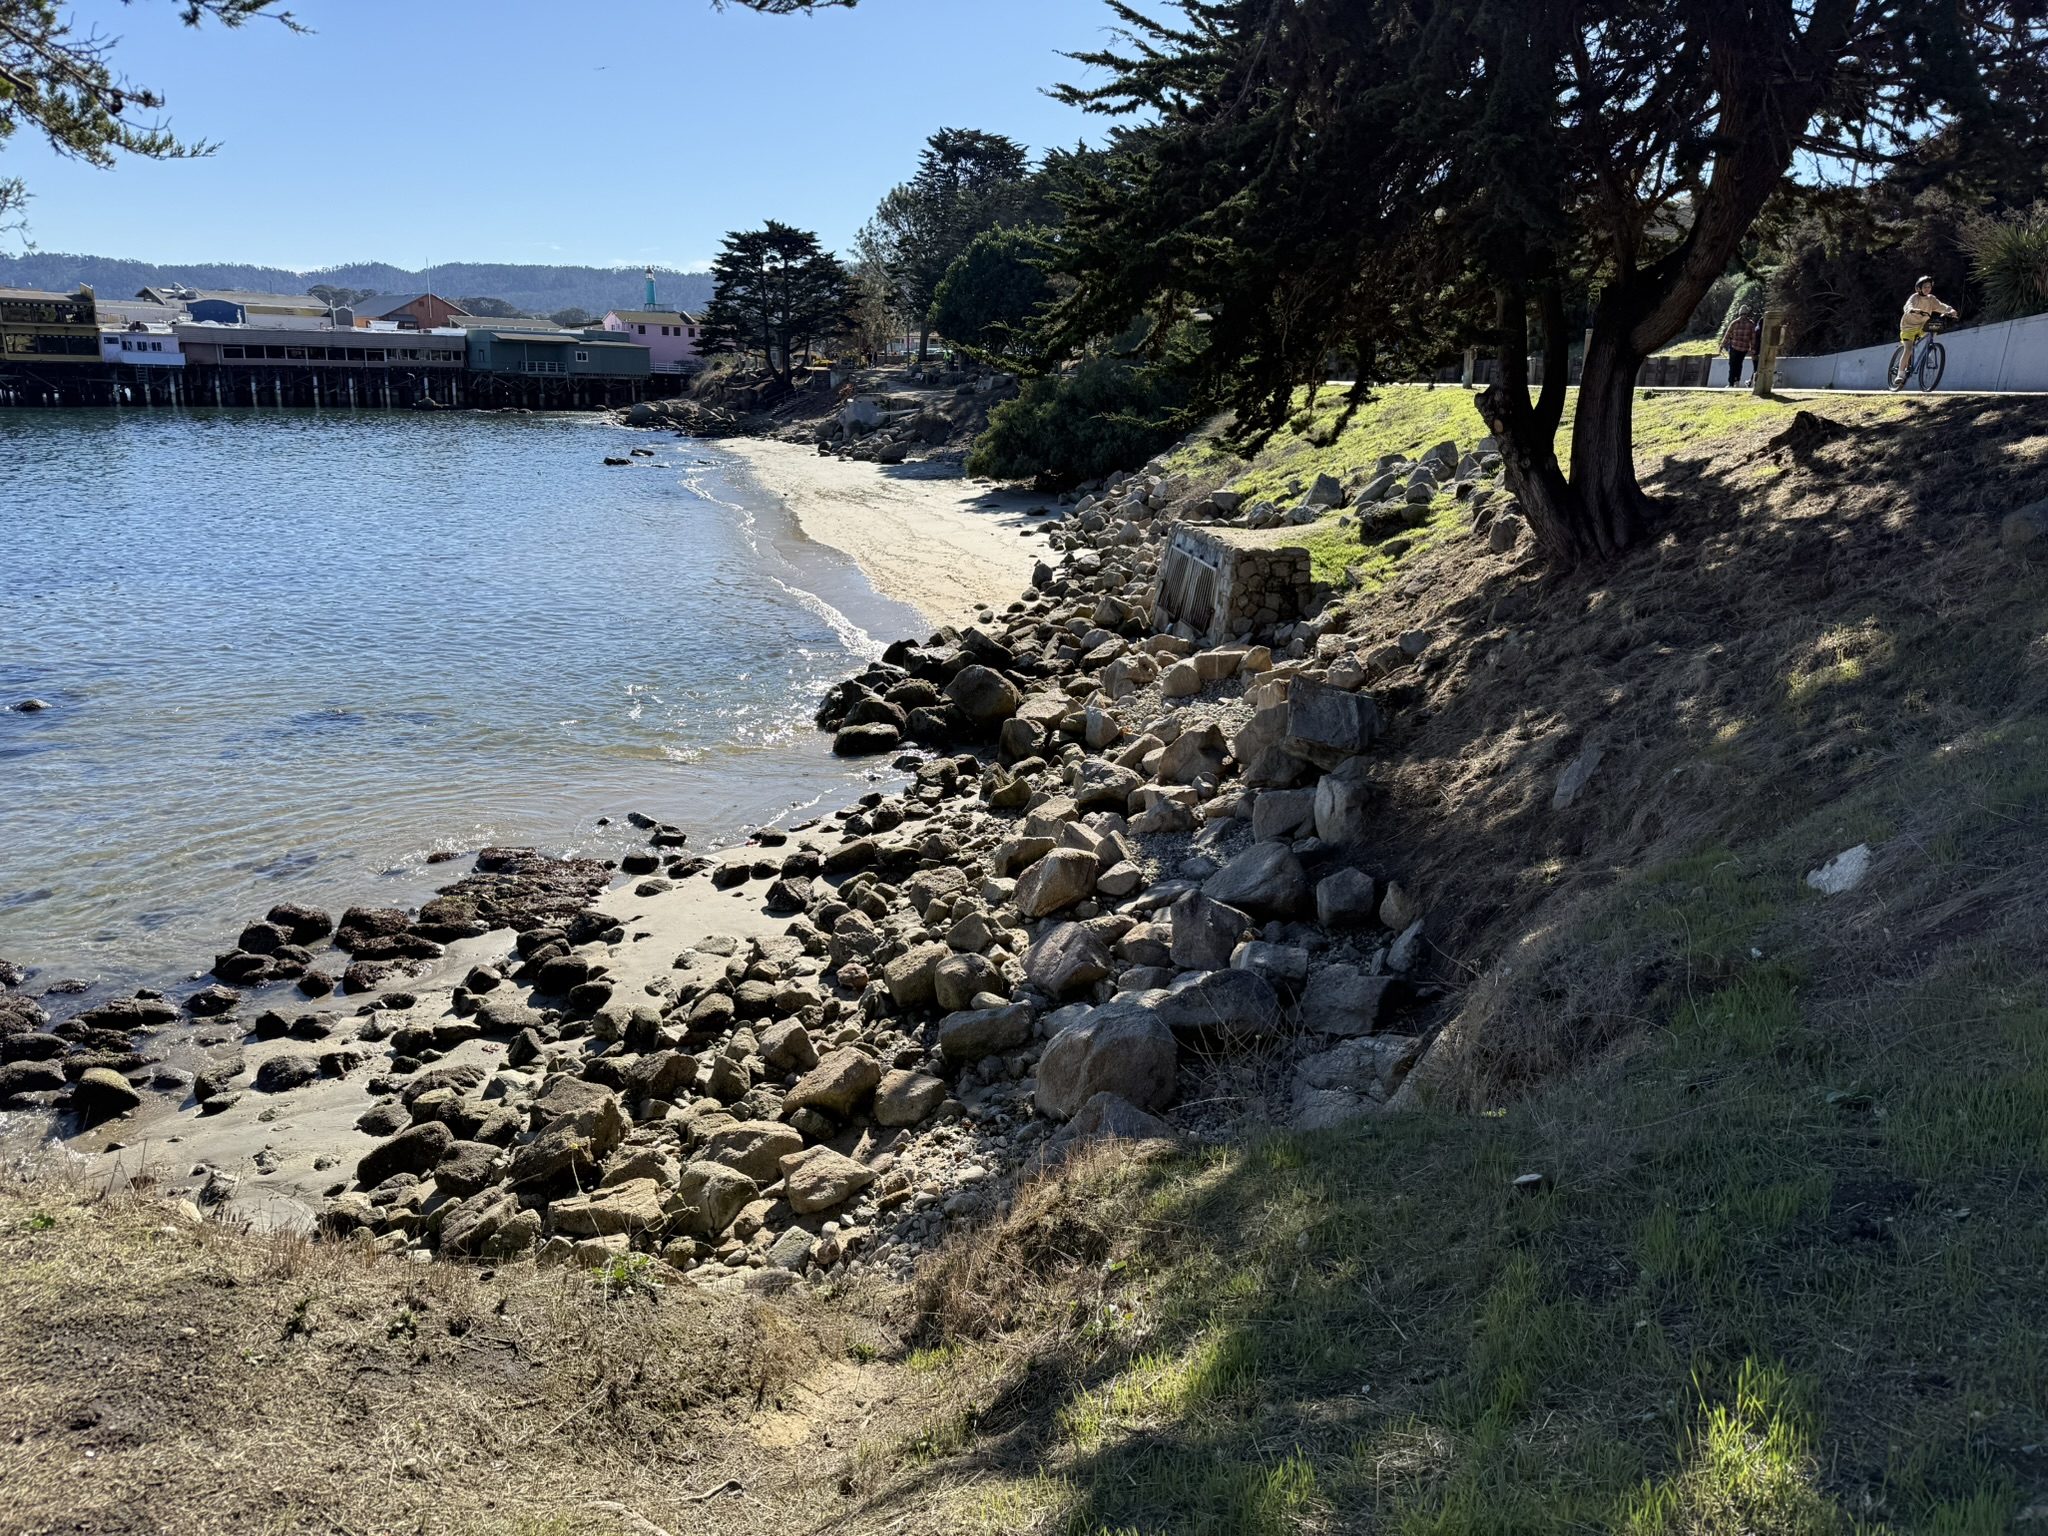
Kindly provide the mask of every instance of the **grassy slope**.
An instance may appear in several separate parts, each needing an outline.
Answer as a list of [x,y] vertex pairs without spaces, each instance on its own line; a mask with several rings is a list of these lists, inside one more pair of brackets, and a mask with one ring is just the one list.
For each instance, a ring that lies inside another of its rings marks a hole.
[[[1451,1026],[1466,1047],[1438,1091],[1485,1113],[1439,1109],[1163,1162],[1098,1165],[1039,1192],[926,1282],[927,1328],[974,1407],[931,1431],[956,1453],[918,1475],[953,1488],[958,1529],[1093,1532],[2002,1532],[2048,1485],[2048,979],[2038,867],[2048,816],[2048,580],[1996,548],[1994,514],[2048,488],[2048,410],[2032,404],[1833,399],[1816,405],[1851,433],[1808,456],[1768,448],[1790,408],[1741,396],[1667,394],[1641,404],[1642,472],[1678,502],[1669,538],[1615,570],[1561,578],[1472,555],[1446,515],[1430,589],[1360,604],[1371,629],[1428,621],[1455,648],[1391,781],[1386,835],[1452,914],[1438,943],[1471,967]],[[1278,444],[1251,471],[1261,486],[1446,436],[1462,392],[1399,392],[1331,447]],[[1581,714],[1535,766],[1504,756],[1466,780],[1424,779],[1418,761],[1485,758],[1503,701],[1511,693],[1532,753],[1553,714]],[[1550,779],[1584,738],[1589,709],[1611,734],[1599,805],[1578,822],[1547,808]],[[1527,598],[1551,647],[1535,669],[1489,682],[1494,611]],[[1864,887],[1830,899],[1806,889],[1804,871],[1859,840],[1879,855]]]
[[[1284,433],[1247,464],[1211,443],[1182,449],[1169,461],[1173,470],[1218,481],[1225,477],[1250,499],[1297,500],[1320,472],[1350,483],[1390,452],[1414,456],[1449,438],[1467,449],[1487,431],[1476,410],[1474,393],[1455,387],[1393,386],[1363,412],[1348,417],[1341,399],[1326,396],[1298,419],[1302,430]],[[1784,404],[1756,399],[1746,391],[1644,391],[1637,403],[1636,438],[1639,461],[1649,467],[1676,450],[1765,424],[1783,425]],[[1458,503],[1447,493],[1437,498],[1430,523],[1399,536],[1400,557],[1389,557],[1374,544],[1360,543],[1356,527],[1334,515],[1302,530],[1301,540],[1314,555],[1316,579],[1377,589],[1409,554],[1459,538],[1467,521]],[[1567,456],[1577,395],[1570,393],[1558,435],[1559,456]],[[1895,414],[1903,403],[1856,401],[1849,409],[1858,413]]]

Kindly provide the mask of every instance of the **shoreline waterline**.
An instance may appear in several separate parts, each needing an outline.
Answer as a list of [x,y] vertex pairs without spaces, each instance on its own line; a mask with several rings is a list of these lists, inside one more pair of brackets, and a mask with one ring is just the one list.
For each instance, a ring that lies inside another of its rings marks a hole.
[[[191,976],[274,902],[413,906],[463,871],[429,859],[503,842],[602,859],[643,841],[622,819],[637,810],[683,825],[704,849],[852,800],[888,770],[834,758],[808,718],[823,687],[923,622],[713,444],[651,436],[588,417],[380,417],[345,421],[309,411],[223,421],[215,412],[42,414],[0,429],[0,466],[24,491],[9,521],[34,556],[0,585],[0,613],[18,639],[0,651],[0,702],[46,697],[50,711],[0,715],[1,957],[36,969],[28,991],[73,978],[95,983],[64,1011],[136,984],[166,985]],[[155,499],[134,492],[136,466],[155,466]],[[601,458],[637,447],[633,470],[604,467]]]

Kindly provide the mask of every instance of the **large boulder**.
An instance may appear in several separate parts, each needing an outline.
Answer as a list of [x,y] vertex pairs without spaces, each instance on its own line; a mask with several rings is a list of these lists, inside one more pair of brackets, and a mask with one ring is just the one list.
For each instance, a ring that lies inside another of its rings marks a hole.
[[1144,995],[1146,1003],[1179,1040],[1226,1047],[1235,1046],[1276,1033],[1282,1024],[1282,1002],[1268,981],[1254,970],[1223,969],[1189,974],[1177,979],[1171,987]]
[[1172,964],[1183,969],[1204,971],[1226,968],[1237,946],[1256,925],[1246,912],[1214,899],[1201,891],[1189,891],[1176,899],[1170,910],[1171,930],[1170,955]]
[[1367,812],[1371,789],[1365,777],[1347,772],[1326,774],[1313,790],[1312,817],[1315,834],[1324,841],[1340,845],[1353,845],[1363,842],[1367,835]]
[[965,873],[954,865],[946,864],[917,872],[904,882],[902,892],[914,911],[922,918],[934,900],[956,896],[965,890],[968,882]]
[[1169,1106],[1176,1095],[1177,1048],[1173,1033],[1147,1002],[1148,993],[1113,1001],[1070,1023],[1053,1038],[1038,1065],[1035,1105],[1040,1112],[1062,1120],[1072,1118],[1096,1093],[1111,1092],[1142,1109],[1153,1110]]
[[1098,758],[1089,758],[1081,763],[1070,793],[1081,812],[1108,809],[1121,814],[1127,809],[1130,797],[1145,781],[1135,770]]
[[1100,1092],[1091,1097],[1060,1132],[1058,1138],[1062,1143],[1101,1139],[1119,1139],[1137,1141],[1175,1138],[1173,1128],[1163,1120],[1138,1108],[1114,1093]]
[[1072,848],[1058,848],[1037,861],[1019,878],[1013,899],[1018,911],[1027,918],[1044,917],[1077,903],[1093,895],[1101,867],[1095,854]]
[[1284,1000],[1291,1001],[1299,996],[1307,978],[1309,965],[1308,951],[1304,947],[1253,940],[1241,945],[1231,959],[1231,970],[1260,977]]
[[1219,727],[1212,723],[1198,728],[1184,731],[1164,749],[1155,775],[1160,783],[1192,784],[1199,778],[1217,779],[1229,749],[1227,741]]
[[817,1065],[819,1056],[807,1028],[798,1020],[788,1019],[765,1028],[759,1035],[759,1051],[764,1061],[777,1072],[806,1072]]
[[400,1173],[427,1176],[455,1143],[456,1137],[447,1126],[437,1121],[429,1121],[414,1126],[373,1148],[360,1159],[357,1166],[357,1181],[362,1188],[371,1189]]
[[501,1148],[481,1141],[457,1140],[434,1168],[434,1179],[439,1189],[458,1199],[469,1198],[496,1181],[496,1175],[503,1171]]
[[1300,1014],[1303,1029],[1338,1036],[1361,1036],[1371,1034],[1376,1028],[1391,977],[1367,975],[1353,964],[1331,964],[1313,973],[1301,1001]]
[[1314,823],[1319,790],[1308,788],[1287,790],[1269,789],[1258,794],[1253,804],[1252,829],[1254,838],[1259,841],[1290,839],[1303,835]]
[[545,1184],[567,1175],[593,1175],[623,1138],[630,1123],[614,1095],[605,1090],[595,1105],[555,1116],[535,1140],[515,1150],[509,1175],[514,1184]]
[[1017,1003],[1003,1007],[952,1013],[940,1022],[938,1036],[939,1049],[948,1061],[967,1063],[1025,1044],[1031,1039],[1034,1023],[1033,1011],[1029,1003]]
[[871,1184],[877,1176],[872,1169],[827,1147],[819,1146],[783,1159],[781,1165],[785,1183],[784,1196],[793,1212],[803,1215],[834,1208]]
[[850,1115],[860,1099],[878,1084],[882,1070],[873,1058],[851,1045],[831,1051],[787,1093],[783,1102],[784,1116],[803,1108],[815,1108],[842,1120]]
[[883,967],[883,978],[893,1001],[899,1008],[918,1009],[932,1006],[935,998],[936,973],[939,967],[953,955],[950,947],[940,942],[928,942],[914,946]]
[[942,1079],[925,1074],[906,1070],[892,1070],[884,1075],[874,1092],[873,1115],[876,1124],[886,1127],[905,1127],[920,1124],[932,1114],[946,1098],[947,1086]]
[[1316,920],[1325,928],[1336,930],[1365,927],[1375,918],[1375,882],[1369,874],[1356,868],[1343,868],[1324,878],[1315,887]]
[[779,1122],[745,1121],[715,1130],[697,1151],[698,1160],[719,1163],[737,1170],[763,1185],[773,1182],[779,1171],[781,1159],[803,1149],[803,1137],[795,1128]]
[[1015,714],[1022,699],[1021,693],[1008,679],[987,666],[973,664],[962,669],[946,686],[947,698],[976,726],[992,736],[1003,722]]
[[687,1230],[706,1236],[714,1236],[724,1231],[748,1204],[759,1196],[760,1185],[740,1171],[715,1162],[701,1160],[690,1163],[684,1170],[677,1190],[665,1202],[665,1210]]
[[1381,1108],[1392,1096],[1419,1055],[1423,1044],[1419,1037],[1379,1036],[1348,1040],[1334,1049],[1304,1058],[1298,1065],[1295,1089],[1296,1122],[1304,1128],[1324,1128]]
[[1334,768],[1345,759],[1367,751],[1380,730],[1380,717],[1373,698],[1369,694],[1348,692],[1305,677],[1297,677],[1290,682],[1285,750],[1325,768]]
[[1288,705],[1283,701],[1258,710],[1232,740],[1232,753],[1239,765],[1244,783],[1251,787],[1291,784],[1297,780],[1302,770],[1302,761],[1284,748],[1288,726]]
[[66,1076],[60,1064],[49,1060],[17,1060],[0,1066],[0,1107],[13,1107],[25,1095],[59,1091],[65,1086]]
[[571,1236],[599,1237],[650,1230],[665,1222],[664,1195],[660,1185],[652,1179],[639,1179],[554,1201],[549,1205],[549,1221],[556,1232]]
[[1111,958],[1101,936],[1084,923],[1068,922],[1055,925],[1032,945],[1025,958],[1026,979],[1032,987],[1050,997],[1061,1000],[1082,992],[1111,975]]
[[444,1255],[473,1256],[482,1253],[487,1245],[520,1211],[517,1200],[503,1189],[477,1191],[444,1213],[439,1230],[439,1248]]
[[902,733],[894,726],[884,723],[864,723],[841,727],[834,735],[833,752],[841,756],[871,756],[895,750],[902,743]]
[[308,947],[324,939],[333,932],[334,924],[331,915],[323,910],[294,903],[285,903],[273,906],[266,915],[267,922],[285,930],[292,944]]
[[288,1053],[272,1057],[258,1068],[252,1084],[258,1092],[281,1093],[304,1086],[317,1080],[320,1075],[319,1058],[314,1054]]
[[1004,987],[1002,975],[997,965],[979,953],[954,953],[939,965],[935,974],[934,993],[936,1005],[943,1010],[955,1012],[969,1008],[977,995]]
[[1253,912],[1282,917],[1291,916],[1302,908],[1309,891],[1305,870],[1287,842],[1257,842],[1231,860],[1206,881],[1202,891],[1213,900]]
[[82,1072],[73,1088],[72,1106],[87,1125],[95,1125],[134,1109],[142,1102],[141,1095],[116,1072],[106,1067],[90,1067]]
[[623,1092],[629,1103],[638,1104],[647,1100],[677,1102],[696,1083],[699,1069],[697,1058],[683,1051],[665,1050],[643,1056],[626,1071]]

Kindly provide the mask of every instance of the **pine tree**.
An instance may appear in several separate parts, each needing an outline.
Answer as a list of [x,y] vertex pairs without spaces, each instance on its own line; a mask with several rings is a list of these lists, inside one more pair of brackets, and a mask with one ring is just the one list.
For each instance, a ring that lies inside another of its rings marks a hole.
[[[1308,0],[1181,0],[1172,26],[1113,0],[1129,45],[1077,56],[1111,78],[1063,96],[1093,110],[1148,119],[1071,198],[1052,269],[1075,280],[1041,332],[1046,357],[1080,354],[1145,313],[1159,335],[1192,318],[1201,339],[1185,361],[1197,389],[1192,413],[1228,405],[1248,438],[1279,428],[1298,388],[1324,379],[1333,353],[1357,361],[1355,396],[1470,343],[1498,357],[1502,381],[1479,397],[1480,414],[1502,443],[1507,475],[1545,549],[1563,561],[1610,555],[1644,538],[1653,511],[1634,476],[1631,435],[1633,382],[1641,360],[1681,332],[1773,193],[1789,182],[1887,162],[1938,133],[1961,145],[1990,143],[2013,102],[1996,88],[2001,71],[2048,49],[2048,20],[2037,0]],[[1566,471],[1555,453],[1580,302],[1590,331]],[[1543,387],[1531,398],[1531,355],[1544,358]]]
[[816,235],[771,220],[762,229],[729,233],[711,267],[716,289],[698,333],[699,350],[708,353],[756,353],[785,388],[791,385],[798,355],[808,356],[814,343],[839,333],[850,323],[855,298],[842,263],[821,248]]
[[1021,221],[1030,213],[1031,197],[1026,148],[1003,136],[970,129],[942,129],[930,136],[914,177],[885,195],[868,229],[881,252],[901,308],[921,328],[920,358],[927,354],[931,311],[946,273],[977,235],[988,229]]

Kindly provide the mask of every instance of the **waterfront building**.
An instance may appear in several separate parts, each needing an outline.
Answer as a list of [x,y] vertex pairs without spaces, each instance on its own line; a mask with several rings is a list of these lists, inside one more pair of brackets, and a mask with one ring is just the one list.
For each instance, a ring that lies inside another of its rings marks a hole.
[[602,327],[608,332],[621,333],[649,350],[651,370],[658,373],[688,373],[703,365],[696,341],[702,318],[687,312],[652,310],[616,310],[605,314]]
[[153,327],[142,321],[134,321],[124,325],[103,323],[100,330],[100,353],[102,362],[118,366],[153,368],[183,368],[185,358],[174,327]]
[[447,327],[458,318],[473,318],[451,301],[431,293],[403,295],[379,295],[357,301],[351,308],[357,325],[366,327],[372,321],[389,321],[406,330],[431,330]]
[[531,317],[494,317],[465,314],[455,314],[447,322],[449,326],[466,330],[517,330],[523,333],[548,333],[563,332],[568,329],[548,319]]
[[631,380],[649,377],[649,349],[600,329],[581,332],[508,326],[468,329],[468,367],[472,372],[545,378],[575,378]]
[[235,325],[196,321],[176,327],[177,340],[192,362],[213,365],[254,365],[293,370],[324,366],[404,367],[458,372],[465,363],[464,337],[460,331],[402,331],[395,326],[370,332],[326,323]]
[[0,288],[0,372],[95,365],[101,361],[100,329],[94,295],[90,288],[83,285],[71,295],[36,290]]
[[648,348],[650,369],[655,374],[691,373],[703,365],[696,343],[703,317],[686,312],[659,309],[653,272],[650,267],[645,274],[645,301],[643,309],[621,309],[608,312],[601,323],[605,330],[629,336],[633,342]]
[[126,327],[139,321],[147,328],[172,327],[191,318],[182,306],[173,306],[142,299],[112,299],[100,297],[96,299],[97,320],[102,330]]
[[184,309],[192,320],[225,324],[243,324],[277,321],[323,320],[330,317],[331,305],[311,294],[283,295],[235,290],[199,290],[177,285],[141,289],[137,298]]

